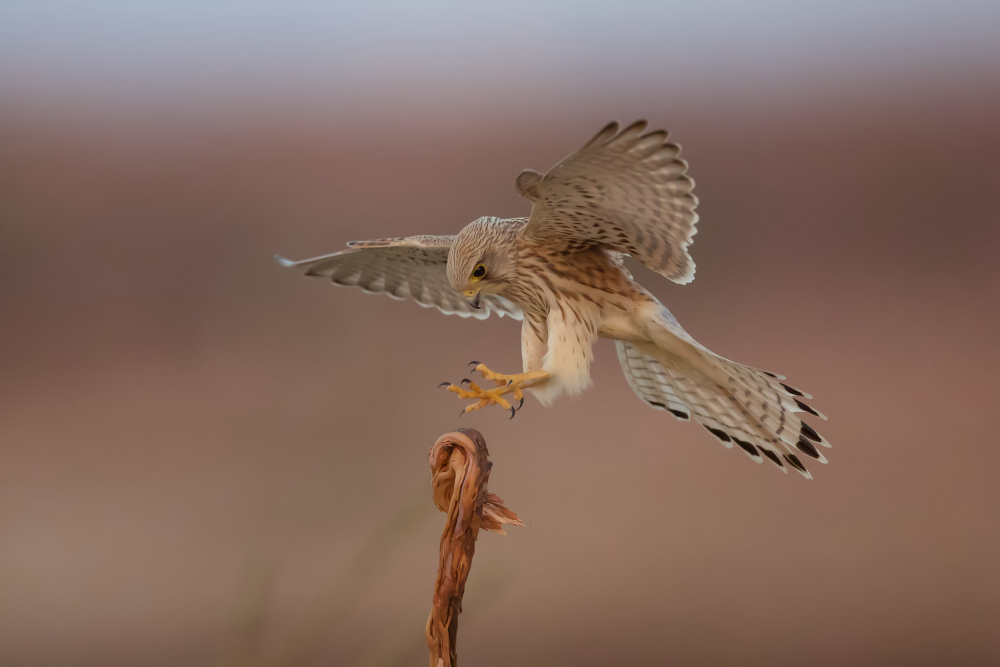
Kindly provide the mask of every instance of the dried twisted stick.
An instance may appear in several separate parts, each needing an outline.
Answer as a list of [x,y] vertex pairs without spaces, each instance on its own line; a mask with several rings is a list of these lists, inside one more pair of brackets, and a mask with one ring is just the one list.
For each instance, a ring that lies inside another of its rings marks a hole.
[[432,446],[429,457],[434,503],[447,517],[440,544],[440,562],[434,589],[433,608],[426,624],[426,640],[430,650],[430,667],[457,667],[457,627],[465,585],[470,569],[479,530],[483,529],[504,534],[503,525],[508,524],[524,526],[515,513],[506,508],[499,497],[487,491],[486,486],[492,466],[483,436],[475,429],[462,429],[441,436]]

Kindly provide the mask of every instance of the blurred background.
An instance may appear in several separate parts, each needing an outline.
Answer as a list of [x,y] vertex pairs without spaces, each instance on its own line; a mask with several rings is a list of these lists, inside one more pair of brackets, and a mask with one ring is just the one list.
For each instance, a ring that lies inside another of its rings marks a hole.
[[[745,665],[983,665],[1000,663],[1000,451],[996,436],[1000,271],[1000,3],[975,1],[613,3],[53,2],[0,3],[0,664],[15,665],[421,665],[443,516],[432,506],[426,455],[436,436],[462,425],[483,431],[495,462],[490,485],[529,525],[506,536],[481,534],[460,624],[459,655],[470,665],[740,664]],[[701,199],[696,282],[683,288],[637,268],[637,274],[703,344],[726,357],[786,374],[831,420],[817,426],[835,446],[809,482],[720,447],[704,430],[650,410],[629,391],[609,342],[598,345],[592,390],[545,410],[530,398],[513,422],[498,410],[457,419],[461,403],[435,386],[462,377],[471,358],[503,370],[520,368],[517,322],[468,321],[302,277],[273,263],[274,252],[297,258],[332,252],[351,239],[456,231],[478,216],[527,214],[511,183],[522,168],[546,170],[613,118],[628,122],[641,116],[684,146]]]

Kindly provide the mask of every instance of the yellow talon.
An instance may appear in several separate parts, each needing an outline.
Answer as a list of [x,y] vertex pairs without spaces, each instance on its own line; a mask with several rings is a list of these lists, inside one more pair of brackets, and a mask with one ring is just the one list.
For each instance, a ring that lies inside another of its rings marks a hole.
[[516,410],[503,396],[511,393],[514,399],[522,404],[524,397],[523,388],[532,386],[550,376],[546,371],[532,371],[525,373],[510,375],[495,373],[483,364],[476,362],[475,368],[486,380],[494,382],[497,386],[492,389],[484,389],[475,383],[468,381],[468,390],[453,384],[447,386],[447,390],[455,393],[462,399],[476,399],[475,403],[468,404],[462,414],[474,411],[493,404],[501,406],[505,410],[510,410],[512,418]]
[[459,386],[453,385],[449,385],[447,389],[458,394],[459,398],[466,399],[478,399],[476,403],[472,403],[466,406],[464,413],[478,410],[491,404],[495,404],[500,406],[506,410],[512,410],[510,403],[501,396],[509,392],[508,387],[499,387],[487,390],[480,387],[473,382],[469,382],[469,388],[465,389]]

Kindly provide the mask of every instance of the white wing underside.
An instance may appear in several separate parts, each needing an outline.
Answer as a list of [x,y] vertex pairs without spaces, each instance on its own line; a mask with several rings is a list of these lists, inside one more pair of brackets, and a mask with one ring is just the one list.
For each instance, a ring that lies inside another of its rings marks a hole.
[[299,261],[275,257],[284,266],[301,270],[308,276],[326,277],[337,285],[358,287],[368,293],[383,293],[399,301],[408,297],[425,307],[434,307],[446,314],[485,319],[492,313],[520,320],[523,313],[508,300],[496,295],[482,296],[480,309],[473,309],[466,298],[449,285],[446,272],[447,260],[454,236],[419,236],[382,239],[348,243],[348,249],[328,255]]
[[671,326],[671,334],[690,344],[691,359],[683,359],[659,349],[616,340],[619,359],[628,382],[638,396],[654,409],[667,411],[680,420],[695,419],[728,449],[737,445],[758,464],[766,458],[787,473],[786,463],[807,477],[812,478],[799,457],[804,455],[826,464],[826,459],[814,445],[830,446],[828,442],[800,419],[796,413],[807,412],[823,419],[827,418],[800,400],[811,396],[781,382],[782,377],[730,361],[716,355],[697,343],[680,328]]

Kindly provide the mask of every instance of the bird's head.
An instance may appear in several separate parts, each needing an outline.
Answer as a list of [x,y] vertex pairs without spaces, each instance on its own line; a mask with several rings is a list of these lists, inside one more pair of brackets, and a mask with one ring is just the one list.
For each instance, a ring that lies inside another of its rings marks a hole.
[[478,308],[481,295],[500,294],[505,285],[514,279],[515,267],[513,236],[505,220],[489,217],[482,217],[463,228],[456,237],[448,256],[447,273],[451,286],[469,298],[473,306]]

